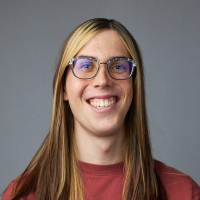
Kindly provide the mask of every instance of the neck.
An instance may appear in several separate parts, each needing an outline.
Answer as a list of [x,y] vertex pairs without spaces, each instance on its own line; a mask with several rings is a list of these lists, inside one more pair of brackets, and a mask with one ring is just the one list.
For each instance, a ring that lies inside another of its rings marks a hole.
[[121,131],[117,133],[111,134],[108,136],[97,136],[93,134],[83,131],[84,130],[79,131],[75,129],[75,139],[78,151],[78,156],[79,160],[87,163],[103,165],[113,164],[118,163],[123,161],[123,143],[124,136],[123,138],[124,133]]

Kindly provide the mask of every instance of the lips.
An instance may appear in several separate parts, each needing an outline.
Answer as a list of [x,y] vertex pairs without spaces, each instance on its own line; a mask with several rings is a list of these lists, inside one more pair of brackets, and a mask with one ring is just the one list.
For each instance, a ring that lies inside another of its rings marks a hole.
[[115,96],[111,96],[113,97],[103,98],[93,98],[88,100],[88,103],[92,106],[99,109],[103,108],[110,107],[117,102],[117,97]]

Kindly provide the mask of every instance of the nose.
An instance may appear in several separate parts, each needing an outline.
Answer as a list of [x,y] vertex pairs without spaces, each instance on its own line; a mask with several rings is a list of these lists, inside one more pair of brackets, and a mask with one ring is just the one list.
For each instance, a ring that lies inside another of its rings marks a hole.
[[93,81],[93,86],[96,87],[106,87],[111,86],[112,82],[112,81],[107,69],[107,63],[100,63],[99,71],[98,72],[94,78]]

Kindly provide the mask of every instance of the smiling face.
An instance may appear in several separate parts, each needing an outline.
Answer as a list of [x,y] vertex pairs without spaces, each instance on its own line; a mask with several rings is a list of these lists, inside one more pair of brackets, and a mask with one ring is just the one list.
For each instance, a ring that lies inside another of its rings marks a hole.
[[[132,78],[125,80],[115,80],[107,73],[106,65],[101,63],[101,67],[98,73],[94,78],[86,80],[80,79],[74,76],[71,69],[67,73],[65,89],[64,100],[68,101],[74,117],[75,129],[75,134],[82,132],[98,136],[106,136],[111,135],[124,134],[124,120],[132,101],[133,92],[132,83]],[[113,30],[106,29],[99,32],[83,46],[76,56],[85,56],[97,58],[102,63],[104,63],[114,57],[125,57],[130,58],[130,56],[120,37],[117,32]]]

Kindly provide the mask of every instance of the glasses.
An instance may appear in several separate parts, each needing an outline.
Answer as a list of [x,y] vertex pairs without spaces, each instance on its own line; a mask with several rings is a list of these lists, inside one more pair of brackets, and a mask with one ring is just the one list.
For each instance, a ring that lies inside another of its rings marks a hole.
[[136,69],[136,63],[131,59],[123,57],[115,57],[108,61],[104,63],[99,63],[101,62],[96,59],[92,57],[91,57],[79,56],[81,57],[77,57],[70,59],[69,64],[75,77],[82,79],[90,79],[94,78],[97,74],[100,68],[100,65],[103,64],[107,65],[107,70],[109,74],[113,79],[120,80],[125,80],[131,77],[133,73]]

